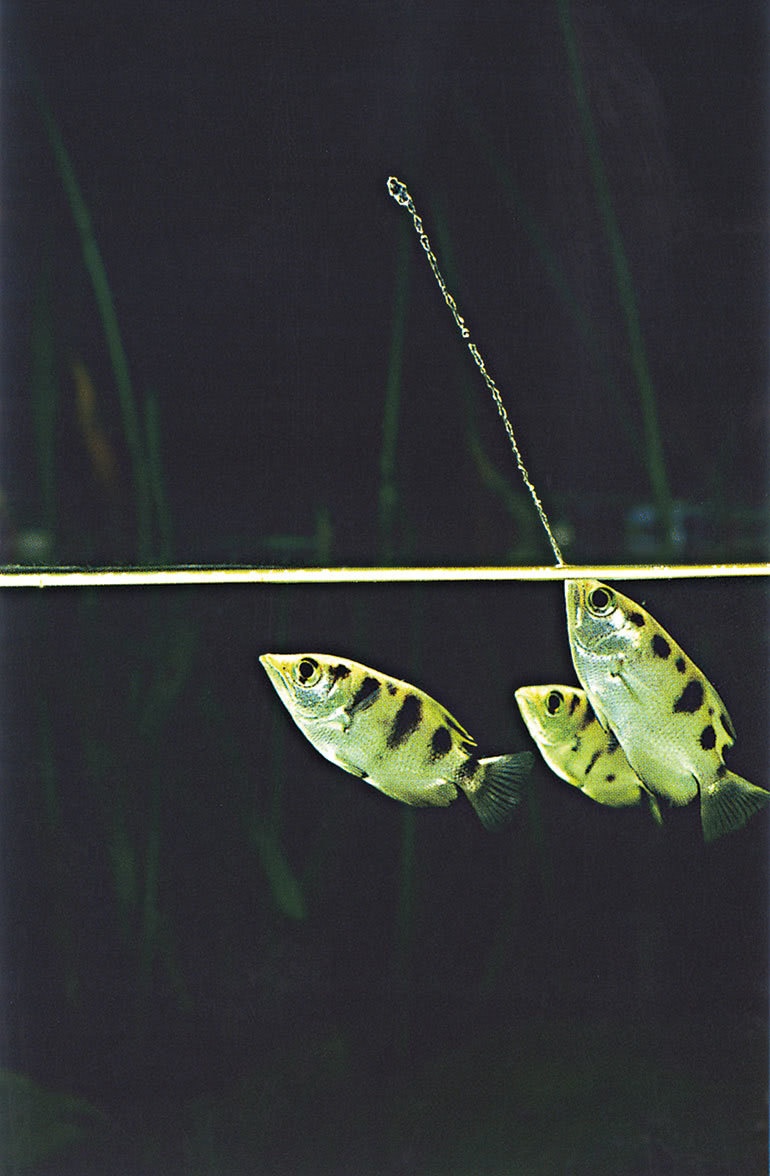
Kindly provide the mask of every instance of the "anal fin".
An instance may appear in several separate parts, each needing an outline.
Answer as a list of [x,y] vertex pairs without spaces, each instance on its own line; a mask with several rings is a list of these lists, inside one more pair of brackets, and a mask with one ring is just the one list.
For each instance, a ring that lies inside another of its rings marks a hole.
[[655,822],[659,826],[663,824],[663,819],[657,797],[651,792],[646,789],[643,789],[648,802],[650,812]]

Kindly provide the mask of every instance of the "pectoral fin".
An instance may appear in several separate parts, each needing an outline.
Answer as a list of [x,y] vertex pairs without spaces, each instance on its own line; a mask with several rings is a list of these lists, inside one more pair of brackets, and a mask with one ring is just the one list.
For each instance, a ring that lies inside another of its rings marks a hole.
[[343,757],[338,751],[334,752],[333,760],[337,765],[347,772],[361,779],[367,779],[367,772]]

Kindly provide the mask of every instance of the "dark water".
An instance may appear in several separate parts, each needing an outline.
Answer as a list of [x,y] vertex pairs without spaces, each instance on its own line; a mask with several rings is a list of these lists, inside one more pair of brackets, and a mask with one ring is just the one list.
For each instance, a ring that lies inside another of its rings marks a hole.
[[[325,762],[297,731],[253,657],[264,650],[328,649],[411,679],[445,703],[490,755],[529,744],[511,695],[522,682],[571,681],[560,585],[504,585],[14,593],[6,602],[13,697],[8,698],[11,769],[5,782],[3,880],[8,957],[5,1035],[8,1068],[36,1085],[8,1091],[15,1122],[14,1171],[164,1173],[745,1173],[761,1171],[766,1140],[767,816],[706,848],[696,806],[668,811],[661,831],[644,810],[610,811],[592,803],[537,764],[526,811],[509,831],[488,835],[462,797],[449,810],[409,811]],[[767,783],[767,597],[761,582],[723,581],[625,585],[672,630],[722,690],[740,735],[730,765],[753,781]]]

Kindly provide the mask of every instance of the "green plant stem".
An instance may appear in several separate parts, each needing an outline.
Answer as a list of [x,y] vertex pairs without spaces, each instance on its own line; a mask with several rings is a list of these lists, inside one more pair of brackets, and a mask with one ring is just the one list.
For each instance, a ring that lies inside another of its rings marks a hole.
[[145,425],[148,483],[158,531],[159,543],[159,556],[163,562],[169,562],[171,558],[172,540],[172,530],[171,517],[165,488],[161,450],[161,439],[160,417],[157,397],[153,391],[148,389],[145,400]]
[[151,795],[144,866],[144,880],[142,924],[140,939],[140,977],[143,993],[150,991],[152,968],[157,949],[159,918],[158,895],[158,883],[161,835],[160,814],[160,782],[158,769],[156,765],[152,772]]
[[[485,451],[477,421],[477,400],[470,390],[468,377],[464,375],[461,382],[461,392],[464,400],[466,445],[481,483],[486,489],[500,498],[511,517],[516,540],[509,547],[506,561],[512,563],[524,563],[536,558],[538,543],[529,500],[513,488],[510,481],[495,465]],[[437,209],[433,214],[444,266],[450,284],[454,289],[459,283],[450,242],[446,217]]]
[[485,129],[480,113],[466,101],[458,110],[459,116],[469,130],[469,142],[477,148],[496,177],[517,220],[522,226],[538,259],[554,290],[569,314],[603,384],[612,397],[619,421],[630,442],[635,442],[635,432],[632,420],[610,364],[599,331],[572,288],[555,251],[548,240],[544,229],[525,199],[509,168],[505,164],[492,139]]
[[109,282],[94,232],[90,214],[78,183],[70,157],[52,113],[39,86],[35,86],[35,96],[78,233],[85,266],[90,278],[103,329],[120,402],[123,430],[130,457],[136,509],[137,553],[140,562],[148,562],[150,557],[150,540],[151,496],[148,476],[145,467],[138,412],[130,378],[127,356],[123,344]]
[[670,545],[672,502],[660,433],[655,392],[648,362],[630,268],[613,204],[596,128],[591,111],[574,27],[568,0],[556,0],[563,37],[583,135],[586,146],[594,189],[608,242],[620,302],[626,325],[631,360],[641,404],[647,468],[662,527],[665,545]]
[[32,374],[31,378],[32,400],[41,503],[41,523],[52,545],[56,526],[56,489],[55,430],[59,393],[56,375],[54,330],[51,308],[51,280],[50,265],[46,260],[35,297],[32,333]]

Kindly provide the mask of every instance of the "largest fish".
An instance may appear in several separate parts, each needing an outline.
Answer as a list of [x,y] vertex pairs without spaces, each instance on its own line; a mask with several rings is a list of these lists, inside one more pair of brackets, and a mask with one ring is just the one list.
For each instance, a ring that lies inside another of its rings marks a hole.
[[565,580],[568,635],[575,669],[601,723],[616,736],[632,768],[650,790],[677,805],[686,805],[699,794],[704,837],[708,841],[740,827],[770,800],[770,794],[727,769],[724,756],[736,739],[732,722],[718,692],[660,624],[640,605],[607,585],[591,579]]
[[464,792],[486,829],[500,828],[511,818],[521,798],[523,785],[533,766],[533,756],[529,751],[481,759],[475,755],[476,742],[441,704],[416,687],[351,660],[325,654],[307,653],[291,655],[263,654],[259,660],[292,718],[316,749],[333,763],[373,785],[384,794],[413,806],[447,806]]

